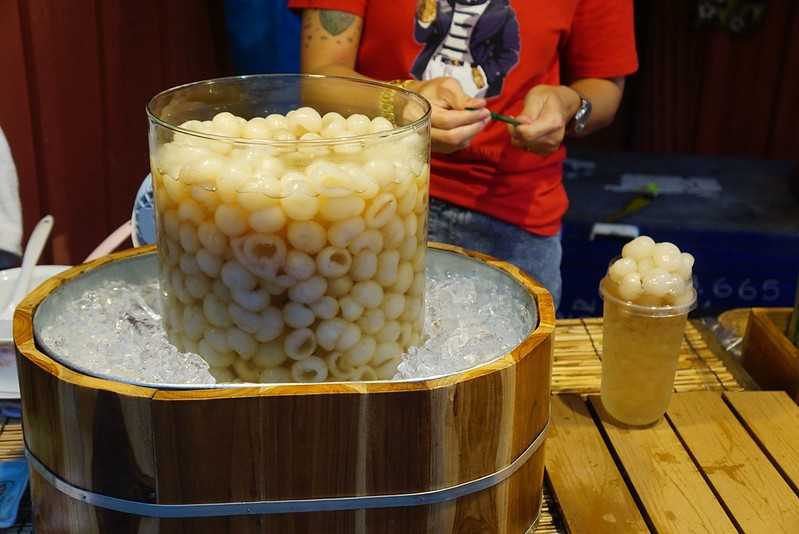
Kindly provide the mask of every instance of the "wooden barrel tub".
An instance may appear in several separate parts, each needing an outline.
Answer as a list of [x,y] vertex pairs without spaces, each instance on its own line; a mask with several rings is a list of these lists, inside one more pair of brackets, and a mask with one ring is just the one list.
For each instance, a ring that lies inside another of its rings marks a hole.
[[507,281],[508,288],[525,295],[538,319],[525,341],[504,356],[473,369],[435,379],[415,381],[273,385],[235,385],[183,390],[129,384],[80,372],[64,364],[56,355],[45,354],[35,336],[36,312],[70,285],[109,269],[146,272],[146,263],[155,272],[155,258],[151,246],[123,252],[68,270],[41,285],[19,307],[13,320],[22,395],[25,444],[31,469],[31,489],[37,534],[256,533],[525,533],[534,526],[540,510],[544,465],[544,439],[548,425],[554,309],[548,292],[512,265],[459,249],[432,244],[430,261]]

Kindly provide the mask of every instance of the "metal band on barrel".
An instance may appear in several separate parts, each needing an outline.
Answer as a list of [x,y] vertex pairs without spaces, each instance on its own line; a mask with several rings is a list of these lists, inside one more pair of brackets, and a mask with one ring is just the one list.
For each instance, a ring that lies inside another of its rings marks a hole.
[[179,518],[212,517],[354,510],[365,509],[406,507],[435,504],[453,500],[495,486],[513,475],[543,444],[549,426],[548,422],[526,450],[511,463],[497,472],[471,481],[440,489],[415,493],[292,500],[281,500],[192,504],[159,504],[128,500],[96,493],[79,488],[65,481],[47,467],[26,447],[25,452],[31,466],[56,489],[67,496],[90,505],[106,509],[140,516],[162,518]]

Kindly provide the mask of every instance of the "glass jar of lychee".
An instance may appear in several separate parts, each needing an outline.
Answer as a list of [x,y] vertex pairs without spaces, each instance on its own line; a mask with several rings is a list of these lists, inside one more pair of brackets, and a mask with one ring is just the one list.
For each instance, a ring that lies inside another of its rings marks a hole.
[[197,353],[205,359],[218,382],[308,382],[392,379],[402,352],[422,341],[430,152],[430,106],[421,96],[390,85],[344,78],[295,75],[259,75],[205,81],[174,88],[157,95],[149,104],[151,165],[155,189],[159,261],[164,324],[170,339],[180,350]]

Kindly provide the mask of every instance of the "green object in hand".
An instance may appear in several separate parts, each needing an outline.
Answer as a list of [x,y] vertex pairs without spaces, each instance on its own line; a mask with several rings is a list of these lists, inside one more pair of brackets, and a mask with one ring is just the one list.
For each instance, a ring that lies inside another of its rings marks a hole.
[[[510,124],[514,126],[518,126],[522,124],[521,122],[510,116],[504,115],[491,111],[490,114],[492,120],[503,122]],[[466,110],[473,111],[478,108],[465,108]]]

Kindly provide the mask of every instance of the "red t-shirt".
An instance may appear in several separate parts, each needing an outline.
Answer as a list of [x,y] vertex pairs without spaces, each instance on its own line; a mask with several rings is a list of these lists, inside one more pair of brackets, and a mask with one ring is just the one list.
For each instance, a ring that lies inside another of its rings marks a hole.
[[[456,77],[469,95],[487,97],[490,110],[514,116],[521,112],[525,95],[533,87],[540,84],[560,85],[561,66],[570,78],[607,78],[624,76],[637,71],[637,59],[634,37],[632,0],[437,0],[435,9],[417,13],[417,0],[289,0],[289,7],[346,10],[365,19],[355,69],[363,75],[382,80],[415,78],[424,79],[444,75]],[[438,198],[515,224],[539,235],[555,235],[569,202],[562,184],[562,163],[565,157],[564,147],[549,156],[539,156],[512,146],[505,124],[493,121],[465,149],[450,155],[433,155],[431,194]]]

